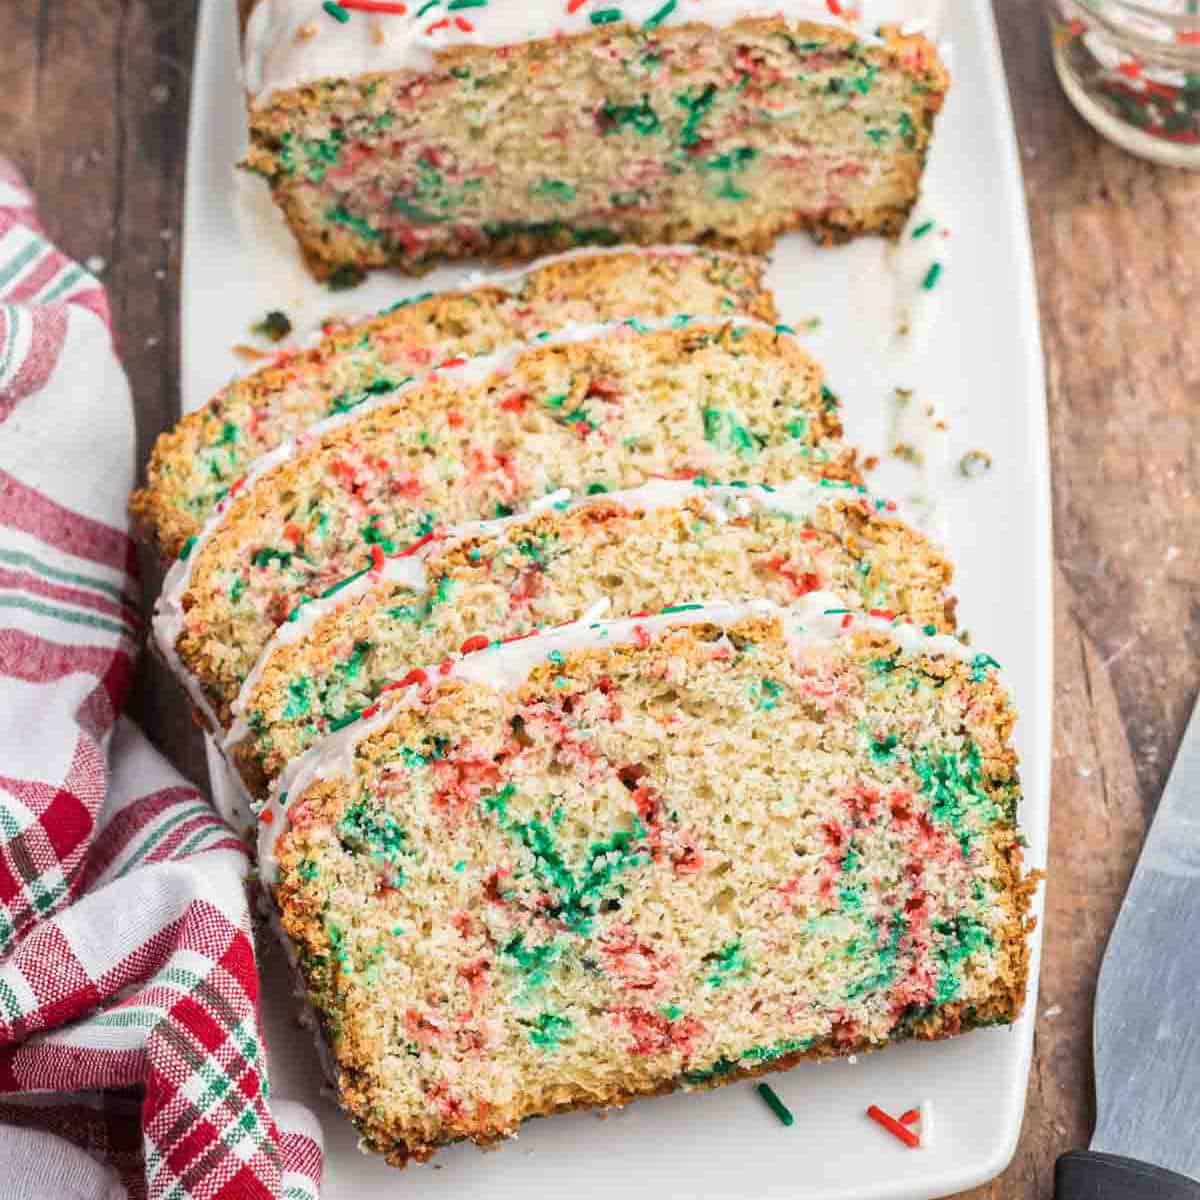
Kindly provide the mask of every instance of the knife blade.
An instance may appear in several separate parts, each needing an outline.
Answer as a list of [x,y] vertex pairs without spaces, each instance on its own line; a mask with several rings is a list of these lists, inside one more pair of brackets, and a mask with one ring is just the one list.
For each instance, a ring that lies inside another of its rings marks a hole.
[[1098,983],[1093,1024],[1097,1120],[1089,1151],[1063,1155],[1056,1167],[1056,1200],[1117,1200],[1200,1198],[1200,702],[1196,703],[1105,952]]

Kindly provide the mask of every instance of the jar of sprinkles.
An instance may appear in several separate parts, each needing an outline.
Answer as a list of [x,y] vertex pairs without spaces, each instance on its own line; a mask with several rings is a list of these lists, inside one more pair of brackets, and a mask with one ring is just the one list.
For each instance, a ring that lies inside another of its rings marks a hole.
[[1061,84],[1077,110],[1099,132],[1128,151],[1161,164],[1200,170],[1200,0],[1048,0],[1054,61]]

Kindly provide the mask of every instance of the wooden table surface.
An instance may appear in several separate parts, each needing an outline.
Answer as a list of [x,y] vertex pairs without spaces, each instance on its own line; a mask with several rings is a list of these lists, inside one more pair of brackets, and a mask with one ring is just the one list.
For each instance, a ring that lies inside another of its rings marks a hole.
[[[999,0],[997,8],[1020,140],[1036,255],[1048,375],[1056,555],[1056,688],[1052,826],[1045,948],[1029,1100],[1021,1142],[1008,1172],[971,1197],[1050,1197],[1054,1157],[1087,1141],[1093,1115],[1089,1034],[1094,983],[1103,946],[1186,721],[1200,676],[1200,501],[1194,488],[1200,439],[1200,342],[1187,339],[1185,314],[1200,307],[1200,242],[1191,240],[1200,201],[1200,177],[1144,165],[1102,142],[1070,109],[1056,86],[1041,17],[1041,0]],[[195,5],[184,0],[1,0],[0,16],[0,152],[14,157],[38,191],[44,223],[63,248],[78,259],[100,258],[137,404],[139,460],[144,461],[154,437],[177,418],[179,237]],[[197,783],[205,779],[202,746],[175,689],[148,656],[143,657],[132,708],[150,735]],[[143,563],[148,605],[159,575],[147,557]]]

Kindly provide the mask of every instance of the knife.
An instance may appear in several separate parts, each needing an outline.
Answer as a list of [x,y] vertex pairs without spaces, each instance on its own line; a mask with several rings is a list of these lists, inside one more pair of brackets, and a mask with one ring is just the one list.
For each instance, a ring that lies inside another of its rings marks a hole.
[[1098,983],[1093,1024],[1097,1120],[1089,1151],[1068,1152],[1056,1162],[1055,1200],[1200,1200],[1200,702],[1196,703],[1105,953]]

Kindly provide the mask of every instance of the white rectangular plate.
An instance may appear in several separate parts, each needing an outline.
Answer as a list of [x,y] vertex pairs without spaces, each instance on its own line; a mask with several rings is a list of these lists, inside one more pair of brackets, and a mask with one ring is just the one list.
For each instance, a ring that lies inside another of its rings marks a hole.
[[[835,250],[819,250],[801,236],[785,238],[774,255],[771,276],[783,318],[799,330],[843,401],[847,436],[867,453],[883,453],[896,437],[919,442],[927,458],[923,471],[886,457],[871,486],[900,500],[937,498],[930,522],[945,536],[957,566],[960,619],[976,646],[1002,662],[1022,715],[1016,734],[1026,792],[1022,815],[1032,867],[1044,865],[1049,801],[1052,614],[1048,459],[1039,328],[1020,173],[1002,65],[987,0],[956,0],[944,26],[956,81],[940,121],[917,224],[933,218],[938,227],[920,239],[905,238],[899,253],[872,239]],[[263,995],[273,1095],[306,1102],[317,1112],[326,1133],[326,1200],[488,1195],[490,1200],[580,1200],[617,1194],[629,1200],[764,1198],[930,1198],[966,1189],[999,1173],[1013,1154],[1022,1118],[1036,1002],[1036,963],[1025,1016],[1014,1029],[984,1030],[935,1045],[906,1045],[846,1062],[801,1066],[771,1080],[797,1118],[794,1127],[783,1128],[746,1082],[703,1093],[642,1101],[603,1120],[585,1112],[529,1123],[515,1142],[487,1155],[470,1146],[451,1147],[432,1165],[400,1173],[357,1151],[354,1130],[325,1095],[309,1035],[295,1024],[295,1003],[279,949],[262,944]],[[372,311],[413,293],[462,282],[466,269],[445,269],[417,281],[383,272],[350,293],[330,293],[308,279],[260,184],[233,172],[245,139],[232,0],[209,0],[202,6],[194,75],[186,203],[182,308],[183,406],[197,408],[243,366],[231,350],[268,309],[284,309],[301,332],[333,313]],[[910,1151],[864,1117],[870,1103],[898,1113],[923,1101],[933,1102],[933,1145]],[[912,388],[918,416],[897,436],[894,420],[894,388]],[[992,455],[992,470],[970,481],[957,471],[961,455],[975,448]],[[919,409],[935,405],[949,429],[935,435]],[[944,264],[935,288],[920,284],[934,260]],[[896,335],[907,311],[912,333]]]

